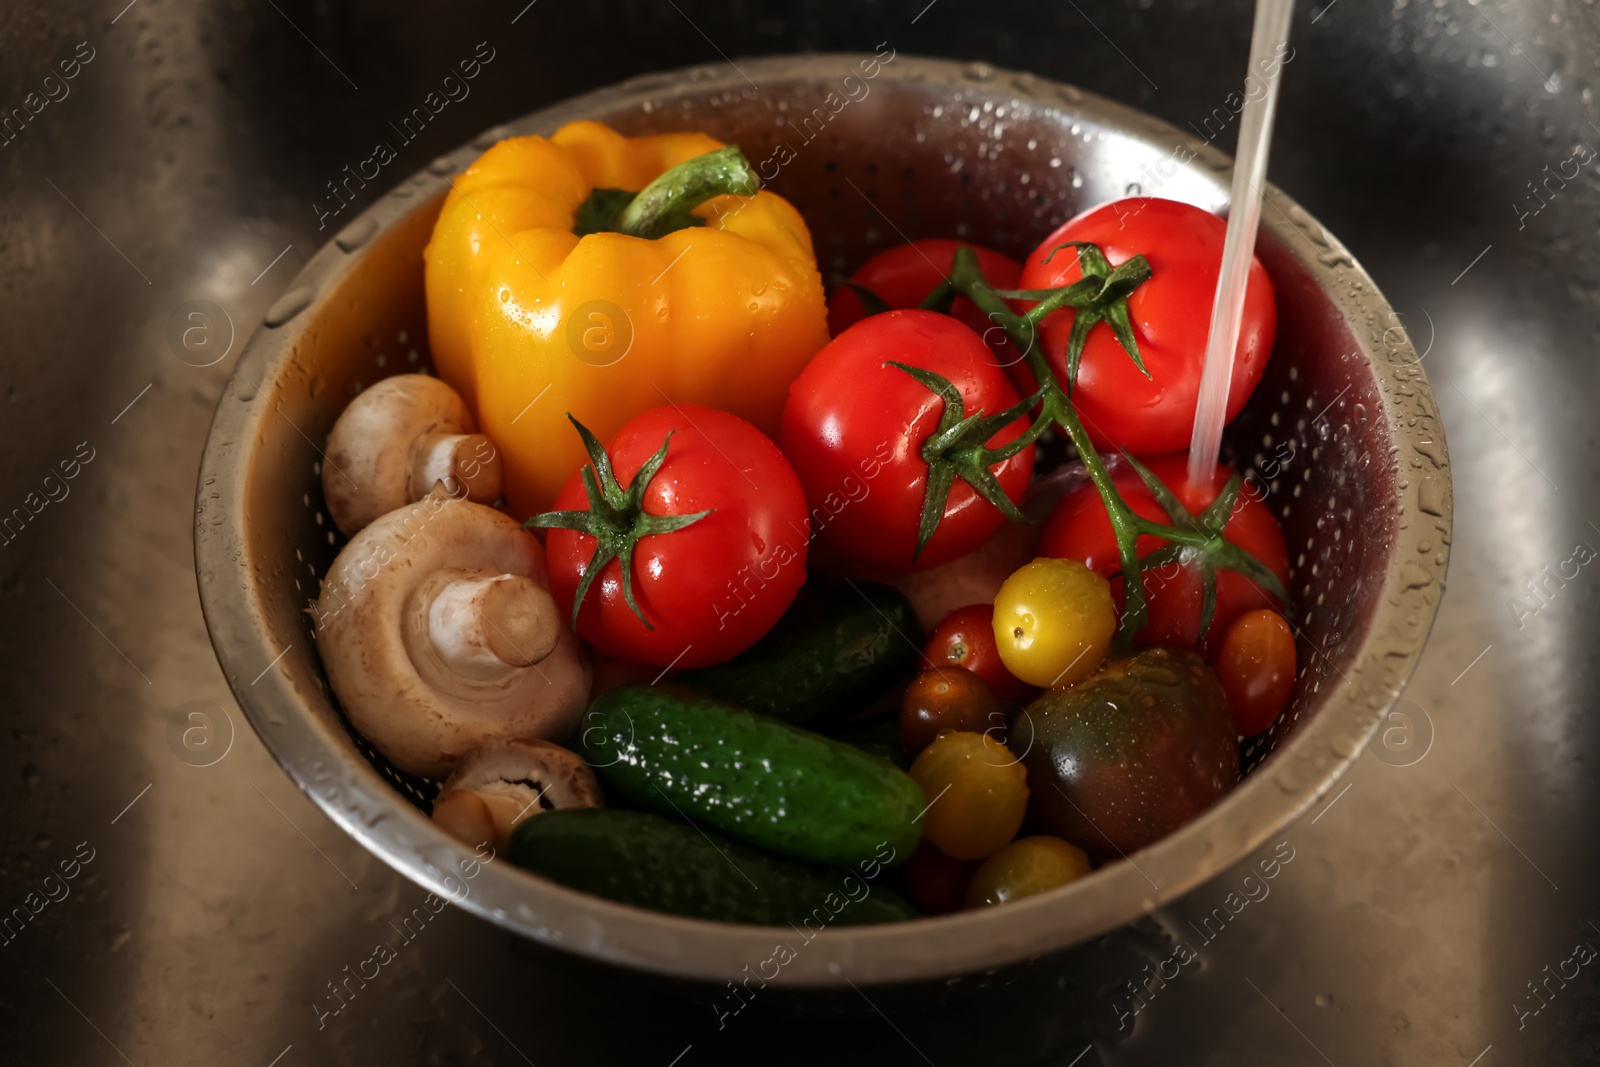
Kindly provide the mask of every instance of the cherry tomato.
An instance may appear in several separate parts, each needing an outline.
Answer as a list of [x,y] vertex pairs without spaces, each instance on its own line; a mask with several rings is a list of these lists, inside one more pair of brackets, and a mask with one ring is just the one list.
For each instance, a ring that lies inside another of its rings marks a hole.
[[[1091,329],[1081,357],[1073,400],[1089,436],[1103,449],[1121,448],[1135,454],[1168,452],[1189,447],[1226,227],[1225,221],[1196,207],[1167,200],[1141,197],[1112,202],[1073,218],[1043,241],[1028,259],[1018,288],[1037,289],[1069,285],[1083,276],[1073,247],[1055,249],[1069,240],[1097,244],[1113,268],[1141,253],[1150,264],[1152,274],[1126,300],[1141,358],[1151,375],[1147,379],[1120,345],[1107,323]],[[1273,346],[1277,326],[1273,285],[1264,267],[1256,259],[1251,266],[1226,413],[1229,420],[1238,413],[1259,381]],[[1063,309],[1048,316],[1041,327],[1043,350],[1061,384],[1066,385],[1066,352],[1075,310]],[[1033,390],[1032,374],[1022,362],[1008,368],[1024,394]]]
[[1042,687],[1068,686],[1093,674],[1107,655],[1116,627],[1116,614],[1108,581],[1077,560],[1042,558],[1025,565],[1005,581],[995,599],[992,630],[1001,658],[1010,672],[1027,683]]
[[1091,872],[1090,862],[1083,850],[1057,837],[1038,835],[1016,840],[983,862],[969,880],[963,906],[973,908],[1005,903],[1063,886]]
[[[651,626],[647,627],[626,602],[619,559],[608,561],[588,589],[578,617],[578,632],[605,655],[630,663],[688,668],[718,664],[745,650],[774,626],[804,581],[808,539],[805,497],[798,478],[775,444],[748,422],[725,412],[690,404],[653,408],[628,421],[605,447],[619,483],[626,488],[642,465],[667,443],[666,458],[643,492],[642,512],[649,516],[682,516],[708,510],[710,514],[682,528],[637,539],[630,578],[635,601]],[[552,592],[569,619],[577,588],[596,553],[597,541],[591,534],[560,528],[549,530],[546,547]],[[558,511],[588,511],[590,505],[579,471],[574,471],[554,503]]]
[[[950,272],[955,251],[963,246],[974,250],[981,275],[995,289],[1016,289],[1023,266],[1001,252],[964,242],[946,239],[926,239],[891,248],[872,257],[852,274],[849,281],[870,291],[892,309],[917,308]],[[1003,367],[1017,361],[1016,351],[1009,343],[1003,329],[996,327],[975,304],[963,297],[954,300],[949,313],[981,335]],[[829,334],[836,336],[868,315],[859,296],[848,285],[839,287],[828,300]]]
[[[806,490],[814,533],[852,559],[893,570],[923,570],[964,555],[982,545],[1006,519],[961,476],[954,479],[935,532],[919,556],[915,552],[929,471],[922,450],[945,412],[945,400],[905,371],[885,364],[893,361],[934,372],[956,386],[965,415],[998,414],[1015,405],[1020,398],[977,334],[951,317],[918,309],[875,315],[852,326],[822,349],[792,385],[782,419],[780,442]],[[1033,469],[1033,445],[990,467],[1002,492],[1014,504],[1023,497]],[[1025,414],[988,437],[987,446],[995,449],[1020,436],[1029,425]]]
[[923,910],[931,914],[946,914],[962,909],[969,880],[979,865],[977,861],[953,859],[925,840],[902,869],[905,892]]
[[[1048,521],[1038,551],[1043,555],[1081,560],[1094,570],[1107,576],[1121,571],[1116,542],[1100,496],[1092,485],[1086,484],[1064,497]],[[1200,576],[1194,568],[1173,563],[1149,569],[1144,576],[1150,621],[1135,637],[1135,644],[1195,648],[1204,597]],[[1250,483],[1246,483],[1224,528],[1224,538],[1255,557],[1287,585],[1289,575],[1287,549],[1280,527]],[[1235,618],[1255,608],[1283,607],[1270,594],[1237,571],[1218,570],[1215,614],[1200,650],[1208,652]],[[1219,464],[1208,484],[1199,487],[1188,482],[1186,453],[1146,459],[1145,463],[1191,514],[1198,514],[1214,500],[1232,472]],[[1134,470],[1126,468],[1112,477],[1125,503],[1140,516],[1167,524],[1170,520]],[[1148,535],[1139,537],[1136,550],[1141,558],[1167,544],[1163,539]],[[1124,598],[1122,578],[1110,582],[1120,612]]]
[[1287,621],[1275,611],[1260,609],[1240,615],[1227,630],[1218,652],[1216,668],[1239,734],[1248,736],[1260,733],[1272,725],[1292,694],[1296,673],[1296,649],[1293,635]]
[[1034,786],[1029,817],[1043,831],[1077,843],[1101,862],[1131,854],[1184,825],[1233,788],[1239,776],[1237,735],[1217,676],[1194,652],[1154,647],[1107,663],[1102,671],[1072,688],[1047,691],[1023,711],[1014,728],[1016,736],[1030,740],[1023,759]]
[[902,700],[900,719],[901,738],[908,752],[920,753],[945,730],[991,732],[1002,741],[1006,719],[998,701],[981,678],[965,668],[950,666],[935,666],[920,673],[909,685]]
[[952,612],[936,627],[924,648],[924,656],[933,663],[964,667],[982,678],[996,697],[1006,703],[1020,705],[1027,703],[1035,693],[1035,688],[1017,678],[1004,665],[995,642],[992,603],[967,605]]
[[1029,793],[1024,767],[1003,744],[986,734],[953,731],[942,734],[919,755],[908,773],[922,787],[930,805],[923,818],[924,839],[955,859],[981,860],[999,851],[1015,836],[1026,813]]

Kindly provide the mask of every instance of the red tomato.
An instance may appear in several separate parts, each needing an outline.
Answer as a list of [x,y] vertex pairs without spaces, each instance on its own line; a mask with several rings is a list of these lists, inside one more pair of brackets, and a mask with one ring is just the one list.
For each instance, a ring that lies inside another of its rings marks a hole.
[[1296,672],[1296,653],[1294,637],[1286,620],[1276,612],[1264,609],[1244,613],[1227,629],[1218,654],[1216,668],[1239,734],[1249,736],[1262,732],[1273,724],[1292,693]]
[[[1189,447],[1225,233],[1225,221],[1193,206],[1156,198],[1131,198],[1104,205],[1070,220],[1039,245],[1025,265],[1019,288],[1036,289],[1066,286],[1082,278],[1075,248],[1054,249],[1069,240],[1097,244],[1113,267],[1143,253],[1153,272],[1126,300],[1140,355],[1151,376],[1148,380],[1122,348],[1107,323],[1092,328],[1082,353],[1073,400],[1084,426],[1097,446],[1150,455]],[[1226,415],[1231,420],[1242,408],[1261,377],[1275,338],[1276,318],[1273,284],[1258,259],[1251,266]],[[1060,383],[1066,385],[1066,350],[1075,312],[1064,308],[1048,316],[1041,327],[1043,349]],[[1024,393],[1034,390],[1032,373],[1021,363],[1007,368]]]
[[[892,248],[873,256],[848,279],[877,295],[891,309],[916,309],[951,271],[955,251],[964,246],[976,253],[981,276],[995,289],[1017,289],[1023,266],[1000,252],[969,243],[950,239],[926,239]],[[964,297],[955,299],[949,313],[969,326],[988,343],[1003,367],[1018,360],[1002,328],[996,327],[976,305]],[[829,333],[835,337],[867,315],[860,298],[849,286],[840,286],[828,300]]]
[[906,893],[924,911],[935,915],[952,913],[962,908],[968,884],[981,861],[955,859],[942,852],[930,842],[924,840],[902,870]]
[[[608,562],[588,590],[578,618],[578,632],[605,655],[631,663],[692,668],[722,663],[754,644],[781,616],[804,581],[808,539],[804,489],[773,442],[746,421],[728,413],[692,404],[652,408],[626,423],[606,445],[617,478],[624,490],[644,463],[668,441],[665,460],[644,491],[641,510],[649,516],[681,516],[711,509],[711,514],[680,529],[638,538],[630,577],[635,600],[653,629],[644,626],[625,600],[619,559]],[[548,532],[547,552],[552,592],[569,618],[578,585],[598,547],[594,536],[559,527]],[[554,502],[557,511],[587,511],[590,505],[578,470],[574,472]]]
[[1018,679],[1007,670],[1000,657],[993,634],[993,608],[991,603],[981,603],[960,608],[952,612],[935,628],[924,649],[924,656],[934,664],[964,667],[983,679],[997,698],[1007,703],[1020,705],[1028,702],[1036,692],[1035,688]]
[[[1081,560],[1092,569],[1108,576],[1121,570],[1117,545],[1100,496],[1092,484],[1085,483],[1062,500],[1047,522],[1039,550],[1040,555]],[[1194,649],[1203,601],[1200,574],[1191,566],[1172,564],[1144,572],[1149,607],[1149,621],[1135,638],[1135,644]],[[1253,494],[1248,482],[1236,500],[1233,515],[1224,528],[1224,538],[1255,557],[1288,585],[1287,547],[1282,532],[1265,504]],[[1257,608],[1282,608],[1275,598],[1239,572],[1217,570],[1217,601],[1213,621],[1201,651],[1207,652],[1237,616]],[[1145,460],[1146,467],[1166,485],[1191,514],[1197,515],[1216,498],[1232,473],[1220,464],[1208,485],[1191,486],[1186,475],[1187,454],[1179,453]],[[1164,523],[1172,522],[1131,467],[1125,467],[1112,478],[1126,504],[1141,517]],[[1139,537],[1137,549],[1140,558],[1168,544],[1164,539],[1147,535]],[[1119,577],[1110,583],[1120,611],[1123,601],[1123,581]]]
[[[903,370],[884,364],[891,360],[931,371],[950,381],[961,395],[964,416],[1000,414],[1020,398],[977,334],[952,317],[916,309],[893,311],[862,320],[821,349],[791,386],[781,425],[780,443],[806,489],[814,533],[853,559],[892,570],[923,570],[959,557],[979,547],[1007,520],[963,478],[955,477],[936,530],[920,556],[915,555],[929,469],[921,450],[938,425],[946,405],[938,395]],[[1005,496],[1014,503],[1022,499],[1033,470],[1033,445],[990,468]],[[988,438],[987,447],[997,448],[1023,434],[1029,423],[1022,414]]]

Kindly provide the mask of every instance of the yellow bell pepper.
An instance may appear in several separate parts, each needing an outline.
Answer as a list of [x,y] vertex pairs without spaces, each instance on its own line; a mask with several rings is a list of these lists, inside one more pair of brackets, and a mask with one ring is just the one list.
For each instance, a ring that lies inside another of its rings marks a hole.
[[575,122],[550,136],[509,138],[490,149],[453,183],[425,254],[430,343],[439,375],[465,397],[503,456],[506,494],[512,513],[522,518],[548,508],[564,481],[587,460],[581,440],[565,417],[569,412],[604,441],[633,416],[658,405],[695,403],[734,412],[775,437],[789,384],[828,338],[823,290],[807,228],[792,204],[764,190],[742,155],[697,132],[626,138],[598,122]]

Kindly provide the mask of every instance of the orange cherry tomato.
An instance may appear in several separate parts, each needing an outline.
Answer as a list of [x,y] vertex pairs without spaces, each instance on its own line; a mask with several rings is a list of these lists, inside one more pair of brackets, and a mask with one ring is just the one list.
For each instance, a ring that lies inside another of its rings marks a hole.
[[973,873],[979,866],[977,861],[959,860],[949,856],[927,841],[923,841],[903,869],[904,887],[907,894],[920,908],[931,914],[946,914],[959,910],[963,907],[968,885]]
[[943,733],[917,757],[908,773],[923,789],[929,805],[923,818],[924,838],[955,859],[981,860],[1003,849],[1017,833],[1026,814],[1029,792],[1026,782],[1026,770],[1005,745],[990,736],[981,733],[952,731]]
[[1286,619],[1271,609],[1259,609],[1240,616],[1226,631],[1216,662],[1216,669],[1238,733],[1247,736],[1262,732],[1272,725],[1287,702],[1293,690],[1297,660],[1294,638]]
[[944,731],[991,732],[1002,740],[1006,719],[999,703],[981,678],[970,670],[952,666],[935,666],[920,673],[909,685],[902,700],[900,723],[902,741],[909,753],[918,754],[929,745]]
[[998,699],[1008,704],[1025,705],[1035,695],[1036,689],[1011,674],[1000,657],[993,630],[993,605],[981,602],[954,610],[935,628],[924,649],[925,656],[935,664],[947,663],[970,670],[984,680]]

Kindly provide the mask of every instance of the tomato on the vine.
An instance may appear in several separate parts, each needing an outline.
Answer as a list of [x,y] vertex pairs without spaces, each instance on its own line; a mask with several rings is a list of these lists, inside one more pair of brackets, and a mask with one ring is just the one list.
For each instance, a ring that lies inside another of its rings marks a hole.
[[[1019,289],[1047,289],[1071,284],[1083,277],[1078,252],[1067,242],[1092,242],[1114,267],[1142,253],[1152,273],[1126,297],[1127,313],[1147,377],[1106,324],[1093,327],[1085,338],[1072,399],[1085,428],[1097,446],[1153,454],[1189,447],[1226,228],[1224,220],[1191,205],[1156,198],[1138,197],[1108,203],[1070,220],[1042,242],[1025,263]],[[1273,283],[1258,259],[1251,266],[1226,412],[1230,420],[1239,412],[1260,379],[1275,339],[1276,315]],[[1063,388],[1068,382],[1067,353],[1076,311],[1065,307],[1048,315],[1040,326],[1043,351]],[[1033,389],[1033,375],[1023,362],[1007,367],[1020,390]]]
[[[992,288],[1006,290],[1017,288],[1023,266],[1003,253],[968,242],[938,238],[919,240],[885,250],[866,261],[849,277],[849,284],[839,287],[828,300],[828,323],[831,336],[836,336],[871,313],[853,286],[860,286],[882,302],[888,310],[917,308],[949,275],[956,250],[963,247],[973,250],[982,276]],[[1002,329],[994,323],[970,300],[958,296],[951,305],[948,313],[970,327],[986,341],[1003,367],[1017,361],[1018,357]]]
[[915,309],[887,312],[859,321],[818,352],[792,386],[782,419],[779,443],[801,480],[812,509],[812,531],[851,558],[891,570],[921,570],[962,556],[982,545],[1015,510],[1028,485],[1033,468],[1033,440],[1018,441],[1030,428],[1023,402],[978,335],[951,316]]
[[723,663],[752,645],[776,623],[803,584],[808,543],[805,494],[796,475],[775,444],[751,424],[731,414],[691,403],[650,409],[627,422],[604,447],[579,425],[592,461],[573,473],[555,500],[556,510],[532,518],[528,524],[549,529],[546,549],[553,595],[575,622],[580,634],[606,655],[632,663],[689,668]]
[[1020,680],[1006,668],[995,641],[992,603],[967,605],[949,613],[935,628],[924,647],[924,656],[934,664],[963,667],[982,678],[996,697],[1005,702],[1018,705],[1026,703],[1037,692],[1034,686]]
[[[1047,522],[1039,550],[1042,555],[1083,561],[1088,567],[1108,577],[1121,571],[1116,539],[1102,501],[1093,484],[1084,484],[1063,498]],[[1145,569],[1144,578],[1149,614],[1147,624],[1135,635],[1134,644],[1195,648],[1203,607],[1203,578],[1192,564],[1175,561]],[[1268,508],[1247,483],[1236,500],[1223,530],[1224,539],[1255,558],[1286,585],[1288,578],[1288,553],[1283,534]],[[1212,623],[1200,648],[1207,653],[1235,618],[1256,608],[1284,608],[1273,595],[1240,572],[1219,568],[1216,573],[1216,601]],[[1145,464],[1191,515],[1198,515],[1217,498],[1232,474],[1228,467],[1219,464],[1207,484],[1190,484],[1187,473],[1187,454],[1180,453],[1149,459]],[[1126,465],[1112,479],[1127,506],[1143,518],[1167,524],[1173,521],[1132,467]],[[1168,545],[1163,538],[1143,534],[1136,542],[1140,559]],[[1124,582],[1120,576],[1110,583],[1120,613],[1124,600]]]

